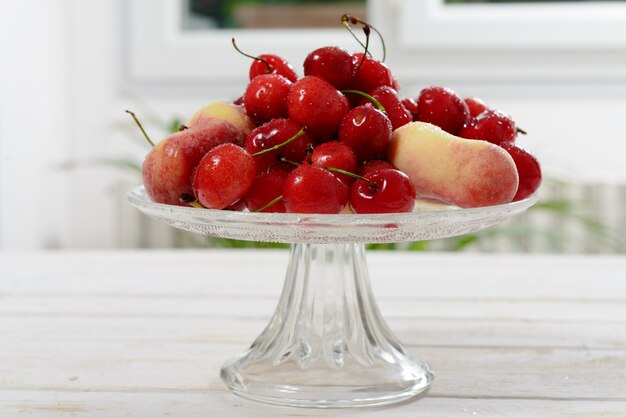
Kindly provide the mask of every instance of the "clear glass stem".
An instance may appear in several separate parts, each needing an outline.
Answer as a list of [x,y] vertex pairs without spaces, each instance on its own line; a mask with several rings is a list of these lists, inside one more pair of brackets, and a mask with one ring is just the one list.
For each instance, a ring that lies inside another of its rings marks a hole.
[[334,245],[310,244],[294,244],[291,249],[290,260],[282,295],[270,323],[246,352],[223,365],[221,375],[227,386],[234,392],[244,397],[275,404],[309,407],[334,407],[369,406],[399,402],[420,393],[429,386],[434,376],[427,364],[410,359],[381,316],[371,291],[363,245],[352,244]]

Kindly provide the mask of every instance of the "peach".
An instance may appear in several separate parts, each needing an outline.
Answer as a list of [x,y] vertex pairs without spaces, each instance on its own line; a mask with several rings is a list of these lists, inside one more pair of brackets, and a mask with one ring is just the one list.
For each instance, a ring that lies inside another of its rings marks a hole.
[[188,121],[187,126],[192,127],[209,119],[217,119],[229,122],[242,132],[244,139],[255,126],[252,120],[247,115],[244,107],[226,102],[213,102],[199,109]]
[[489,206],[511,202],[517,191],[519,179],[515,163],[509,154],[502,148],[489,142],[465,139],[449,134],[436,126],[425,122],[412,122],[394,131],[388,151],[388,160],[400,170],[408,175],[416,190],[418,198],[435,199],[464,208]]
[[143,163],[142,169],[143,179],[147,193],[154,202],[176,205],[181,205],[179,199],[182,194],[193,195],[191,177],[196,167],[205,154],[218,145],[225,143],[241,144],[245,138],[241,131],[230,123],[220,119],[208,119],[195,124],[190,128],[170,135],[158,143],[149,153]]

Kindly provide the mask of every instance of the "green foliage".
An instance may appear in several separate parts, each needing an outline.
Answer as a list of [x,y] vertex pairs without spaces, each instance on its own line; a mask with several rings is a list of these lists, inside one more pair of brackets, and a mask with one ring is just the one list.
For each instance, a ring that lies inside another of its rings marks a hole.
[[[366,0],[214,0],[210,1],[196,0],[190,0],[190,11],[195,14],[208,17],[212,19],[219,28],[232,28],[237,26],[234,16],[237,8],[244,5],[292,5],[296,6],[307,5],[318,5],[322,6],[326,4],[340,3],[353,4],[364,4]],[[298,26],[298,22],[294,22],[294,27]]]

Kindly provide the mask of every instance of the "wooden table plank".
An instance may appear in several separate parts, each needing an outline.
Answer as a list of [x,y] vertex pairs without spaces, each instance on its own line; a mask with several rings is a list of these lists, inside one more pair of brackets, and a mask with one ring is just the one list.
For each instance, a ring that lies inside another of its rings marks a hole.
[[368,255],[375,289],[384,317],[413,354],[430,362],[438,375],[428,395],[416,401],[387,408],[352,411],[325,411],[278,408],[245,401],[227,392],[217,375],[221,362],[244,349],[261,330],[274,309],[282,283],[287,257],[286,252],[192,252],[0,254],[0,417],[104,416],[257,416],[462,417],[469,416],[514,417],[625,417],[626,409],[626,257],[550,257],[377,253]]
[[[242,351],[248,344],[236,343],[195,343],[152,341],[110,342],[100,341],[50,341],[44,346],[38,341],[3,341],[3,362],[0,366],[0,387],[13,389],[88,390],[133,392],[138,391],[175,391],[196,392],[225,390],[217,373],[222,362]],[[430,393],[439,396],[537,398],[626,400],[626,387],[616,382],[626,382],[626,350],[500,347],[436,347],[409,347],[410,353],[429,362],[438,375]]]
[[[0,296],[32,294],[47,295],[84,295],[93,294],[195,296],[245,295],[264,296],[274,301],[280,291],[288,260],[286,251],[241,251],[206,250],[200,251],[116,253],[114,264],[109,253],[81,252],[78,258],[75,253],[14,254],[0,254]],[[484,299],[502,298],[511,299],[577,299],[626,301],[626,257],[615,256],[510,256],[475,254],[394,253],[371,251],[367,254],[374,290],[378,298],[399,297],[407,294],[413,297],[447,299],[471,298]]]
[[[45,314],[30,316],[5,316],[0,319],[0,339],[30,341],[43,343],[47,341],[152,341],[196,343],[219,342],[248,344],[267,324],[269,318],[187,317],[180,318],[164,317],[125,317],[91,316],[49,316]],[[547,321],[472,319],[455,318],[451,319],[426,319],[418,318],[392,318],[387,321],[392,330],[408,346],[493,347],[531,347],[626,349],[626,326],[616,326],[614,322]]]
[[[59,315],[125,317],[196,317],[201,316],[231,318],[269,317],[275,308],[277,301],[265,298],[187,298],[99,297],[95,298],[75,297],[19,297],[5,296],[0,305],[0,315]],[[392,299],[379,299],[379,306],[384,316],[390,318],[496,318],[500,319],[580,321],[580,322],[599,321],[623,322],[626,327],[626,303],[606,301],[528,301],[472,300]]]
[[518,400],[455,398],[442,398],[431,395],[397,406],[351,410],[308,410],[276,407],[252,402],[236,397],[213,393],[170,393],[68,392],[63,393],[43,391],[0,391],[0,402],[9,417],[26,416],[30,418],[74,417],[107,418],[115,417],[140,418],[171,416],[188,418],[231,417],[279,418],[284,417],[335,417],[340,416],[366,418],[430,418],[442,416],[448,418],[470,418],[493,417],[503,418],[524,417],[562,418],[582,417],[623,418],[626,413],[626,405],[622,402],[613,402],[546,400]]

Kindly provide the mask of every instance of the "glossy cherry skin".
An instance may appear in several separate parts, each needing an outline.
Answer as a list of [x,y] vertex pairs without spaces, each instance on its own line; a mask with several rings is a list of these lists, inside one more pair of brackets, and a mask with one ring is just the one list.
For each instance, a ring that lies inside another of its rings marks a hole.
[[464,101],[468,107],[469,112],[471,117],[476,117],[485,111],[490,110],[486,104],[482,100],[478,98],[470,97],[472,98],[465,98]]
[[334,46],[327,46],[312,51],[306,58],[304,62],[304,72],[305,76],[317,76],[327,81],[339,90],[348,88],[353,79],[354,69],[354,65],[352,57],[348,52],[341,48]]
[[216,209],[223,209],[238,201],[247,193],[253,182],[256,175],[256,168],[254,158],[242,147],[232,144],[224,144],[214,148],[205,155],[199,163],[194,173],[192,182],[194,195],[201,205],[207,208]]
[[287,97],[291,88],[292,82],[282,76],[275,74],[260,75],[252,79],[246,90],[244,97],[244,104],[247,115],[259,122],[264,122],[272,119],[287,117]]
[[[283,189],[288,173],[278,170],[258,175],[254,181],[248,192],[243,199],[247,208],[253,212],[267,204],[283,194]],[[285,213],[286,209],[282,199],[260,211],[270,213]]]
[[245,203],[244,198],[243,198],[239,200],[223,209],[223,210],[236,211],[243,211],[247,208]]
[[509,152],[515,163],[518,171],[519,179],[519,184],[517,192],[513,199],[513,201],[523,200],[533,194],[540,186],[542,179],[542,174],[540,165],[536,158],[525,150],[513,144],[504,144],[502,147]]
[[393,164],[386,160],[371,160],[366,162],[360,166],[357,172],[358,175],[364,177],[368,174],[376,170],[385,169],[397,169]]
[[417,102],[414,98],[409,97],[402,99],[402,103],[405,107],[411,114],[414,121],[417,120],[418,108],[418,104]]
[[351,89],[367,92],[371,92],[378,87],[385,86],[397,88],[397,82],[389,68],[383,63],[367,56],[359,68],[359,64],[363,57],[363,53],[357,53],[352,55],[355,70],[355,74],[351,85]]
[[514,121],[506,114],[497,111],[487,110],[480,114],[478,117],[471,119],[469,123],[460,131],[459,136],[469,139],[485,140],[497,145],[501,145],[514,142],[517,134],[517,129]]
[[270,64],[270,68],[263,62],[259,60],[254,60],[250,68],[249,75],[251,80],[260,75],[267,74],[278,74],[288,79],[289,81],[294,82],[298,79],[298,77],[292,65],[282,58],[272,54],[263,54],[257,57],[263,59]]
[[379,169],[371,172],[364,176],[367,179],[375,184],[375,187],[365,181],[360,179],[355,181],[350,188],[350,205],[353,212],[362,214],[381,213],[392,213],[411,212],[414,208],[416,196],[416,192],[410,180],[407,175],[398,170],[390,169]]
[[339,131],[339,140],[352,148],[360,163],[361,162],[385,155],[391,140],[392,130],[392,126],[388,117],[380,111],[373,107],[368,105],[359,106],[351,110],[342,121]]
[[[245,140],[244,147],[251,155],[256,153],[283,143],[297,134],[301,130],[302,125],[290,119],[274,119],[252,130]],[[269,168],[279,162],[278,157],[281,156],[288,160],[295,162],[300,162],[305,158],[307,146],[313,142],[311,137],[306,133],[294,141],[274,151],[254,157],[258,174],[267,172]],[[290,170],[288,165],[281,164],[279,167]]]
[[[386,86],[381,86],[370,92],[370,95],[380,102],[382,106],[383,106],[392,125],[392,129],[394,130],[408,123],[413,121],[413,117],[411,113],[402,103],[396,92],[393,88]],[[371,103],[369,100],[365,99],[367,103]],[[366,104],[365,100],[362,104]]]
[[469,120],[469,109],[461,97],[452,90],[444,87],[430,87],[422,90],[418,99],[418,111],[417,120],[433,124],[453,135],[458,135],[461,130]]
[[[357,157],[351,148],[344,143],[336,141],[330,141],[316,146],[311,156],[311,162],[322,167],[330,167],[340,169],[351,173],[355,173],[357,166]],[[351,184],[354,180],[354,178],[344,174],[333,172],[337,177],[347,185]]]
[[287,177],[283,191],[283,198],[287,212],[292,213],[305,213],[336,214],[342,211],[347,204],[349,191],[348,187],[332,173],[326,169],[317,165],[305,163],[293,170]]
[[307,128],[309,133],[316,139],[321,142],[331,139],[338,131],[339,125],[349,110],[349,104],[347,98],[327,81],[315,76],[307,76],[294,83],[288,96],[288,111],[289,117]]

